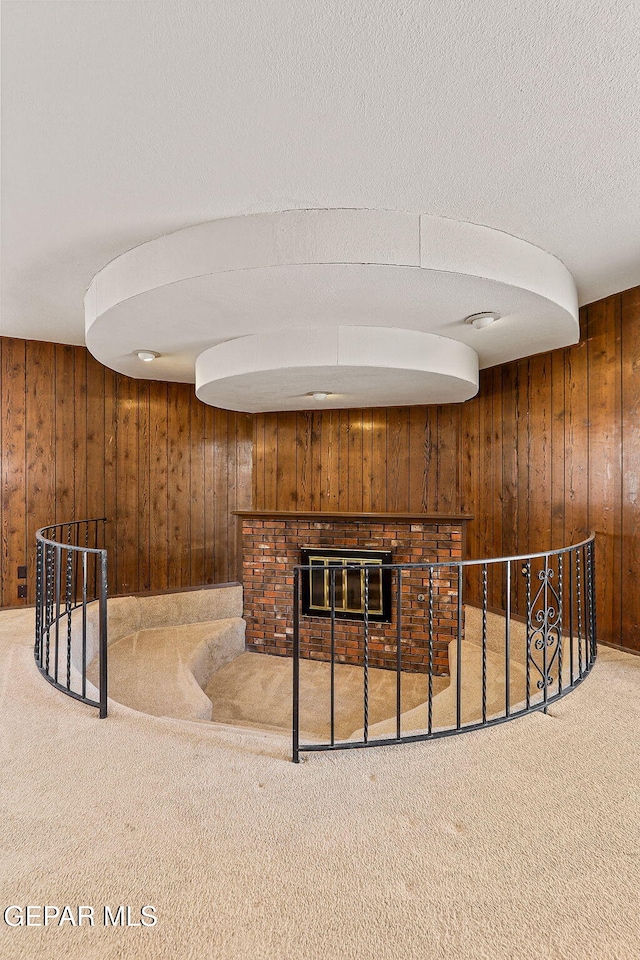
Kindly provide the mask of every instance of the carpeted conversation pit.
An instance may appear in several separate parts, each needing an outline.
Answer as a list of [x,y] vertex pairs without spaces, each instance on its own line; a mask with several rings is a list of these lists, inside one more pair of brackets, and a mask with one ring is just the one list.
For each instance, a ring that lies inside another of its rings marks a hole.
[[[234,584],[215,588],[154,596],[113,598],[109,603],[109,699],[141,712],[172,719],[205,721],[236,727],[249,727],[290,735],[292,723],[292,658],[245,652],[241,588]],[[300,731],[303,741],[327,740],[330,729],[330,665],[323,660],[300,660]],[[465,607],[465,638],[462,644],[462,724],[474,723],[482,717],[482,623],[479,609]],[[364,703],[362,666],[335,663],[335,736],[338,741],[362,738]],[[372,740],[396,735],[396,673],[390,669],[368,669],[369,736]],[[499,715],[505,704],[504,616],[487,614],[486,716]],[[427,725],[428,676],[403,672],[401,688],[402,733],[422,733]],[[432,677],[432,720],[434,730],[454,726],[456,717],[457,648],[452,640],[449,651],[450,677]],[[523,623],[510,621],[509,703],[515,709],[526,696],[526,641]],[[568,664],[567,643],[565,639],[564,671],[566,684]],[[89,670],[89,679],[98,677],[95,659]]]

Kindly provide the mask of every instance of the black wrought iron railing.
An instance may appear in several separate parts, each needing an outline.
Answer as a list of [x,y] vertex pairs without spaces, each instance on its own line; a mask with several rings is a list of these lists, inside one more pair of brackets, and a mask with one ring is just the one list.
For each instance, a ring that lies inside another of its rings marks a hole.
[[[51,525],[36,532],[36,588],[35,661],[41,673],[54,686],[69,696],[98,708],[101,719],[107,715],[107,551],[102,547],[105,517]],[[87,680],[87,667],[97,656],[98,662],[98,688]]]
[[[543,709],[573,690],[589,673],[597,656],[595,596],[594,533],[577,545],[553,551],[504,558],[430,563],[358,565],[354,591],[363,572],[361,594],[351,601],[362,607],[362,620],[346,628],[340,616],[347,580],[345,573],[355,565],[338,562],[322,571],[330,618],[322,620],[303,615],[303,589],[312,589],[318,568],[300,565],[294,569],[293,634],[293,761],[299,762],[301,752],[360,748],[428,740],[492,726]],[[318,735],[318,693],[315,689],[312,703],[305,703],[300,669],[309,658],[329,661],[324,735]],[[337,675],[343,663],[360,672],[359,727],[356,731],[340,724],[340,685]],[[388,629],[370,619],[372,584],[386,568],[392,573],[391,642]],[[372,702],[372,670],[380,666],[393,671],[395,683],[386,683],[387,701]],[[449,676],[442,677],[443,649],[448,651]],[[411,678],[413,700],[407,705],[403,693]],[[490,593],[500,598],[500,610],[489,606]],[[314,731],[303,740],[305,727]],[[423,694],[414,693],[422,682]],[[315,711],[312,725],[306,720]],[[317,637],[323,631],[324,646]]]

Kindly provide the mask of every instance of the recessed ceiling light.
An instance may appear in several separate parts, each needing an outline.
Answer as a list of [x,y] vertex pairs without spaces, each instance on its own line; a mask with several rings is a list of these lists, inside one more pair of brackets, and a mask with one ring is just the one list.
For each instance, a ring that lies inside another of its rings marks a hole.
[[323,401],[327,399],[331,394],[327,392],[314,392],[310,394],[313,399],[319,401]]
[[499,314],[492,312],[480,312],[466,317],[464,322],[471,325],[476,329],[480,330],[489,326],[499,319]]
[[157,352],[145,350],[137,351],[137,356],[141,361],[148,362],[152,361],[160,356]]

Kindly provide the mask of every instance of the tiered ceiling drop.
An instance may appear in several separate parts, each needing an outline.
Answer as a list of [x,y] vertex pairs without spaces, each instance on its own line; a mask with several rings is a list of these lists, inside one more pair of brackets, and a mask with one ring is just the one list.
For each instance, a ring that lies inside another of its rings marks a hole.
[[[195,383],[198,398],[217,407],[248,412],[461,402],[477,393],[479,369],[574,343],[579,339],[577,295],[571,274],[556,257],[523,240],[484,226],[433,216],[380,210],[324,209],[288,211],[228,218],[192,226],[138,246],[112,261],[94,277],[85,297],[86,344],[96,358],[109,367],[132,377]],[[151,363],[139,355],[157,354]]]

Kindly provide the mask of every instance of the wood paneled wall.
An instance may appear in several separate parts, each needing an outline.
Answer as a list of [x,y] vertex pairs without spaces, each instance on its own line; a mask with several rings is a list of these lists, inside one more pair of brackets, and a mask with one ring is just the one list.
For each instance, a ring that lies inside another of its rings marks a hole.
[[[640,334],[640,287],[585,307],[581,312],[582,338],[578,345],[483,371],[478,397],[461,405],[258,415],[254,420],[254,508],[371,511],[446,511],[474,513],[476,520],[468,525],[467,552],[468,557],[509,555],[553,548],[580,541],[592,528],[597,532],[597,602],[599,638],[640,650]],[[501,606],[502,586],[494,577],[488,602]]]
[[[49,523],[107,515],[107,545],[110,549],[109,575],[111,595],[235,580],[240,574],[236,522],[230,511],[251,506],[252,430],[251,417],[213,409],[196,400],[192,386],[130,379],[102,367],[84,348],[0,337],[0,456],[1,508],[0,607],[33,603],[35,529]],[[27,599],[18,601],[17,565],[27,563],[29,573]]]
[[[229,512],[236,508],[407,512],[436,510],[473,513],[477,519],[468,527],[467,554],[475,557],[505,555],[555,547],[577,541],[592,528],[597,531],[599,637],[635,650],[640,646],[640,287],[585,307],[581,312],[583,336],[579,345],[483,371],[478,397],[462,405],[272,414],[250,417],[212,409],[196,400],[191,386],[132,380],[101,367],[83,348],[0,337],[0,531],[0,606],[17,606],[17,565],[29,563],[29,602],[33,602],[34,532],[50,521],[106,515],[112,519],[109,530],[111,593],[221,582],[239,576],[236,525]],[[490,603],[501,606],[501,586],[491,583]]]

